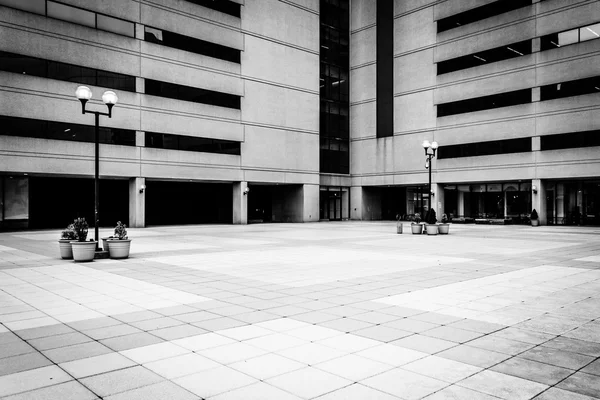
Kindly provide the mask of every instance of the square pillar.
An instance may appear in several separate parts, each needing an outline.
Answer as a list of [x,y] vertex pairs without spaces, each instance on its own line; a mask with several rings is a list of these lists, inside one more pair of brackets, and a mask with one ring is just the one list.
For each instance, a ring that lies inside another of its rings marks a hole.
[[[544,181],[540,179],[532,179],[532,209],[536,209],[539,219],[539,225],[547,225],[546,195],[546,190]],[[537,189],[537,193],[534,193],[533,189],[534,185]]]
[[363,220],[363,188],[360,186],[354,186],[350,188],[350,203],[351,207],[350,214],[350,220]]
[[304,184],[302,193],[303,199],[302,198],[303,208],[303,222],[319,222],[319,204],[320,198],[319,185]]
[[444,186],[443,184],[432,184],[432,191],[434,194],[433,198],[434,204],[434,210],[436,211],[436,215],[438,222],[441,222],[443,213],[445,209]]
[[146,189],[144,189],[142,194],[140,191],[145,185],[145,178],[138,177],[129,179],[129,222],[128,226],[134,228],[140,228],[145,227],[145,201]]
[[247,207],[249,191],[247,182],[241,181],[243,182],[234,182],[233,185],[233,224],[240,224],[244,225],[247,224],[248,218],[247,220],[248,214]]

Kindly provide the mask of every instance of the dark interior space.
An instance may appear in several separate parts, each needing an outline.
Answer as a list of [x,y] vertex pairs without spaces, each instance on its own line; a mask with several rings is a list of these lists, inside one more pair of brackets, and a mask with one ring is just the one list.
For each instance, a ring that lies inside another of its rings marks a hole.
[[153,225],[227,223],[232,223],[233,191],[232,184],[216,183],[182,182],[146,181],[146,225]]
[[395,220],[398,214],[402,217],[406,212],[406,188],[402,187],[381,187],[382,213],[382,220]]
[[[63,228],[72,223],[75,218],[82,217],[86,218],[90,227],[94,226],[94,207],[95,203],[94,180],[87,178],[64,178],[30,177],[29,210],[29,228],[39,229],[50,228]],[[99,215],[101,227],[114,227],[119,220],[128,225],[129,215],[129,182],[125,180],[118,180],[100,179]]]
[[262,185],[252,185],[248,197],[248,222],[251,223],[272,222],[272,211],[273,195],[274,186]]

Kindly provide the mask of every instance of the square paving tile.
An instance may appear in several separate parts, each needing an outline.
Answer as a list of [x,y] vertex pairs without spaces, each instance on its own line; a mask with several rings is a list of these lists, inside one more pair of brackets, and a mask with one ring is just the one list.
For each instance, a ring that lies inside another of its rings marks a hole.
[[307,367],[302,369],[291,372],[266,380],[265,382],[292,394],[305,399],[312,398],[328,393],[349,385],[353,382],[312,367]]
[[144,367],[167,379],[172,379],[201,372],[210,369],[216,368],[221,366],[221,364],[195,353],[191,353],[182,355],[151,362],[144,364]]
[[482,368],[436,356],[430,356],[417,360],[403,366],[402,369],[421,374],[436,379],[450,383],[455,383],[479,372],[482,371]]
[[120,354],[140,364],[147,363],[188,353],[191,351],[169,342],[165,342],[137,348],[123,351],[120,352]]
[[207,349],[196,351],[199,354],[224,365],[259,356],[265,354],[267,351],[258,348],[241,342],[233,343]]
[[77,379],[130,367],[137,365],[136,363],[118,353],[109,353],[107,354],[81,359],[62,363],[58,365]]
[[276,354],[270,353],[247,360],[243,360],[229,365],[230,367],[257,379],[264,380],[296,370],[306,367],[308,365]]
[[183,377],[174,379],[173,382],[178,385],[203,398],[207,398],[242,387],[244,387],[258,382],[258,380],[250,377],[229,367],[222,366],[218,368],[212,369]]
[[518,355],[519,357],[560,367],[577,370],[585,366],[595,359],[594,357],[552,348],[543,346],[539,346]]
[[546,390],[549,386],[538,383],[492,371],[485,370],[458,383],[458,385],[508,400],[528,400],[532,398],[536,395]]
[[535,398],[535,400],[597,400],[597,398],[588,396],[565,390],[554,387],[552,387]]
[[0,359],[0,376],[7,375],[15,373],[47,366],[52,364],[51,361],[40,353],[36,352],[32,352],[16,356]]
[[57,366],[53,365],[2,376],[0,378],[0,397],[6,396],[58,384],[72,380],[72,377],[70,376]]
[[123,336],[121,336],[102,340],[99,342],[106,346],[115,351],[121,351],[146,346],[153,344],[164,342],[164,339],[158,337],[146,332],[141,332]]
[[393,368],[393,366],[367,358],[352,354],[347,355],[314,365],[314,367],[344,378],[354,382],[357,382],[367,378],[389,370]]
[[491,370],[509,375],[515,376],[532,381],[552,386],[574,373],[575,371],[571,370],[518,357],[514,357],[492,367]]
[[398,397],[370,388],[361,384],[356,383],[334,391],[319,397],[318,400],[393,400],[397,400]]
[[235,340],[221,335],[216,333],[207,333],[203,334],[177,339],[170,342],[172,343],[192,351],[198,351],[218,347],[223,345],[235,343]]
[[41,352],[52,361],[58,364],[65,362],[86,358],[109,353],[112,353],[112,350],[98,342],[88,342],[80,344],[44,351]]
[[498,397],[489,395],[469,389],[459,386],[454,385],[445,388],[431,395],[424,398],[424,400],[498,400]]
[[430,354],[434,354],[439,352],[456,346],[457,343],[449,341],[426,336],[415,334],[392,342],[391,344],[403,347]]
[[53,386],[49,386],[19,394],[14,395],[2,398],[5,400],[95,400],[99,398],[80,383],[75,381],[71,381],[59,384],[53,384]]
[[286,349],[277,352],[275,353],[291,359],[308,365],[312,365],[332,359],[340,357],[344,355],[344,352],[333,348],[315,343],[308,343],[303,345]]
[[229,391],[210,398],[210,400],[301,400],[301,398],[270,385],[263,382],[258,382],[253,384]]
[[171,382],[162,382],[153,384],[114,395],[103,398],[106,400],[164,400],[168,399],[179,400],[200,400],[200,398],[196,395]]
[[388,327],[382,325],[378,325],[372,327],[358,330],[353,332],[354,335],[358,335],[385,343],[390,342],[409,336],[413,335],[413,332],[404,331]]
[[428,354],[414,350],[388,344],[385,344],[376,346],[357,352],[357,355],[388,364],[395,367],[407,364],[411,362],[428,356]]
[[28,343],[34,347],[39,350],[46,350],[78,344],[93,341],[93,339],[81,333],[77,332],[72,332],[68,333],[29,340]]
[[111,395],[127,391],[159,382],[163,380],[160,376],[141,366],[138,366],[101,374],[81,379],[80,382],[95,393],[104,398]]
[[23,354],[34,352],[37,350],[25,342],[21,341],[16,342],[7,343],[0,346],[0,359],[8,357],[11,357]]
[[563,381],[558,384],[557,387],[563,389],[585,395],[593,397],[600,398],[600,379],[595,375],[587,374],[582,372],[578,372]]
[[359,382],[364,385],[407,400],[414,400],[419,399],[438,391],[449,385],[448,383],[418,374],[397,368]]
[[468,364],[483,368],[488,368],[511,357],[510,355],[473,347],[462,345],[441,352],[436,354],[437,356]]

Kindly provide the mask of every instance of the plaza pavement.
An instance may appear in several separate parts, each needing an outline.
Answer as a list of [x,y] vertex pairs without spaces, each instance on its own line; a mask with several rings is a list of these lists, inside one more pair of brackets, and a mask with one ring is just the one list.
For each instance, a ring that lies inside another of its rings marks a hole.
[[53,400],[130,399],[292,400],[491,399],[585,400],[600,398],[600,228],[452,225],[449,236],[411,235],[407,223],[404,234],[396,235],[394,223],[329,223],[155,227],[130,230],[132,249],[131,259],[76,263],[58,258],[58,231],[0,233],[0,398]]

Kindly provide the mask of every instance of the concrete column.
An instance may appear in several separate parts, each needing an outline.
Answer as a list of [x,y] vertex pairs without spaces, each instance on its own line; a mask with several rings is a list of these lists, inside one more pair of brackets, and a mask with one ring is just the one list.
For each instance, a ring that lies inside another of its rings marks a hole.
[[[547,225],[546,195],[545,181],[538,179],[532,179],[532,209],[536,209],[539,217],[539,225]],[[537,189],[537,193],[534,193],[533,189],[534,185]]]
[[435,195],[432,197],[435,202],[434,207],[438,221],[441,222],[445,207],[444,188],[444,184],[432,184],[432,191]]
[[319,185],[304,184],[302,194],[303,198],[302,202],[303,206],[303,213],[302,222],[319,222],[319,204],[320,198]]
[[541,91],[540,87],[535,87],[533,88],[532,89],[532,102],[539,102],[541,97]]
[[248,183],[243,181],[241,182],[233,182],[233,224],[240,224],[244,225],[247,224],[247,220],[248,214],[247,209],[248,197],[252,193],[245,191],[248,187]]
[[464,199],[464,192],[460,191],[458,191],[457,208],[457,214],[459,214],[455,217],[463,217],[465,216],[465,212],[464,208],[465,204]]
[[350,203],[351,209],[350,216],[351,220],[363,220],[363,188],[360,186],[351,186],[350,189]]
[[129,178],[129,227],[136,228],[140,228],[145,227],[145,201],[146,189],[144,189],[142,194],[140,191],[145,185],[145,178],[136,177],[138,178]]

